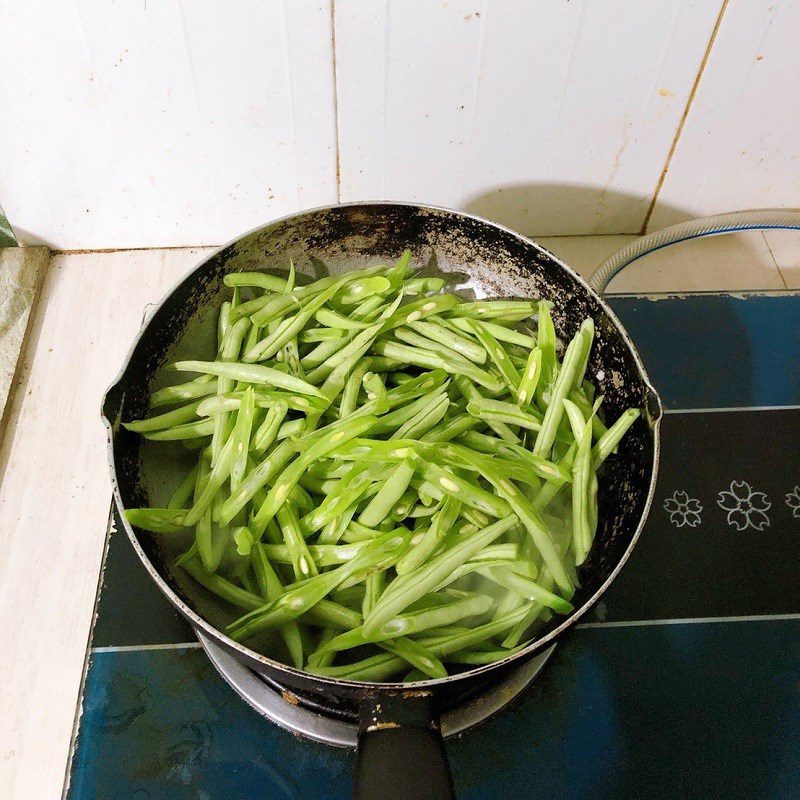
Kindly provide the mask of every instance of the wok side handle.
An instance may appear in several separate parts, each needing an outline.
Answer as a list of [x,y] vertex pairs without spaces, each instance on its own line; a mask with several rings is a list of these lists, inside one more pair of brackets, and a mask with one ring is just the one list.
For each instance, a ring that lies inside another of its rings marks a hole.
[[101,415],[107,422],[110,427],[113,427],[120,413],[124,397],[124,390],[120,376],[115,382],[106,392],[103,399],[101,409]]
[[379,692],[364,699],[360,711],[358,749],[355,771],[354,800],[454,800],[452,777],[440,729],[439,718],[430,691]]

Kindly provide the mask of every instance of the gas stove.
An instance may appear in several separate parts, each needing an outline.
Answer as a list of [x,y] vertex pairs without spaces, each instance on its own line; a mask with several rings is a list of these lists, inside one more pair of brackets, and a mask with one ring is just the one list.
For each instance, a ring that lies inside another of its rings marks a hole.
[[[800,697],[796,691],[800,665],[800,333],[800,296],[697,295],[679,298],[615,297],[609,301],[633,338],[666,405],[660,475],[651,516],[630,561],[596,609],[557,646],[485,692],[469,698],[444,715],[443,724],[458,798],[784,798],[800,796]],[[353,719],[264,682],[206,640],[198,639],[149,580],[112,513],[65,797],[71,800],[102,798],[339,798],[350,796],[356,728]]]

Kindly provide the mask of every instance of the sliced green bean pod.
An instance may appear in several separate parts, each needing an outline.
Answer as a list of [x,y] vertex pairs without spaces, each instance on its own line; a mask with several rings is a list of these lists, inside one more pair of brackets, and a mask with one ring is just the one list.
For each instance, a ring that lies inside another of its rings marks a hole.
[[287,282],[286,280],[273,275],[261,272],[241,272],[226,274],[223,279],[224,284],[229,287],[247,287],[260,288],[270,292],[279,293],[285,292],[287,287]]
[[518,523],[516,516],[509,515],[477,533],[468,540],[459,544],[415,570],[399,577],[388,586],[363,624],[365,634],[371,636],[378,632],[381,627],[427,593],[436,589],[440,582],[482,549]]
[[257,364],[247,364],[232,362],[182,361],[176,363],[175,367],[180,371],[200,372],[239,381],[261,385],[271,386],[308,395],[320,397],[321,393],[316,387],[291,375],[284,373],[272,368]]
[[173,534],[181,532],[185,527],[185,520],[189,509],[173,508],[136,508],[125,510],[124,515],[128,522],[132,525],[151,532],[163,534]]
[[472,326],[479,341],[500,373],[507,387],[514,397],[517,393],[520,382],[520,377],[508,354],[503,347],[481,322],[473,319]]

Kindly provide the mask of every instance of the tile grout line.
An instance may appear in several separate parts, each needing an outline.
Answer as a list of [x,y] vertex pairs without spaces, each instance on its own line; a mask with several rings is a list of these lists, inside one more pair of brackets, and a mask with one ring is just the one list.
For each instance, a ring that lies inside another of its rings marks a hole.
[[655,188],[651,201],[641,228],[640,235],[645,235],[652,215],[678,145],[708,61],[728,4],[728,0],[723,0],[707,45],[699,66],[698,71],[691,89],[663,167]]
[[187,649],[197,649],[201,648],[200,642],[196,641],[185,642],[153,644],[137,645],[118,645],[95,647],[91,648],[91,654],[108,653],[149,651],[160,650]]
[[[597,629],[606,628],[645,627],[730,623],[755,622],[790,621],[800,620],[800,613],[729,616],[643,620],[626,620],[603,622],[604,621],[581,623],[576,624],[574,629]],[[91,649],[91,654],[188,649],[201,649],[202,645],[198,641],[141,645],[128,645],[96,647]]]
[[783,283],[786,290],[788,291],[789,287],[786,279],[775,257],[766,235],[765,231],[761,230],[760,233],[776,269]]
[[678,618],[674,619],[636,620],[625,620],[605,622],[601,621],[596,622],[580,623],[576,625],[576,629],[616,628],[627,627],[647,627],[671,625],[687,625],[748,622],[792,621],[800,620],[800,613],[790,613],[786,614],[750,615],[719,617]]
[[336,44],[336,39],[335,0],[330,0],[330,15],[332,60],[333,100],[334,122],[335,177],[336,185],[336,202],[341,203],[341,161],[339,131],[338,84],[338,78]]
[[664,415],[692,414],[696,413],[700,414],[723,413],[745,412],[750,411],[764,412],[794,410],[800,410],[800,405],[794,404],[788,404],[786,405],[741,406],[735,407],[709,407],[687,408],[668,408],[664,409]]

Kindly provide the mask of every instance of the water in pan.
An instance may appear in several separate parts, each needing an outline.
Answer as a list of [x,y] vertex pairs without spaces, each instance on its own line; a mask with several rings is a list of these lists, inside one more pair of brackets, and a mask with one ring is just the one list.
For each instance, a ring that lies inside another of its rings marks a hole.
[[[226,247],[202,265],[176,289],[155,314],[148,327],[159,334],[144,336],[135,350],[125,377],[125,419],[143,414],[149,391],[157,386],[160,365],[184,355],[213,354],[214,317],[226,291],[221,278],[227,272],[254,269],[285,269],[291,257],[301,272],[313,276],[312,256],[320,259],[335,273],[384,261],[390,264],[405,247],[411,248],[418,265],[449,278],[453,290],[470,297],[543,297],[554,301],[553,317],[562,342],[573,335],[582,319],[591,315],[598,330],[587,373],[594,377],[597,391],[605,395],[604,411],[611,420],[624,408],[645,406],[649,395],[638,365],[618,326],[571,272],[564,269],[545,252],[512,233],[451,212],[400,205],[338,207],[312,212],[261,228]],[[626,439],[619,458],[609,462],[600,489],[600,527],[593,551],[584,568],[576,606],[592,596],[619,562],[629,544],[644,510],[653,466],[653,434],[648,419],[637,424]],[[175,461],[184,455],[177,448],[170,459],[152,459],[136,437],[119,431],[115,444],[116,466],[124,505],[158,504],[176,479]],[[216,603],[194,597],[196,610],[218,625],[231,619]],[[163,570],[166,559],[149,540],[142,542],[154,562]]]

